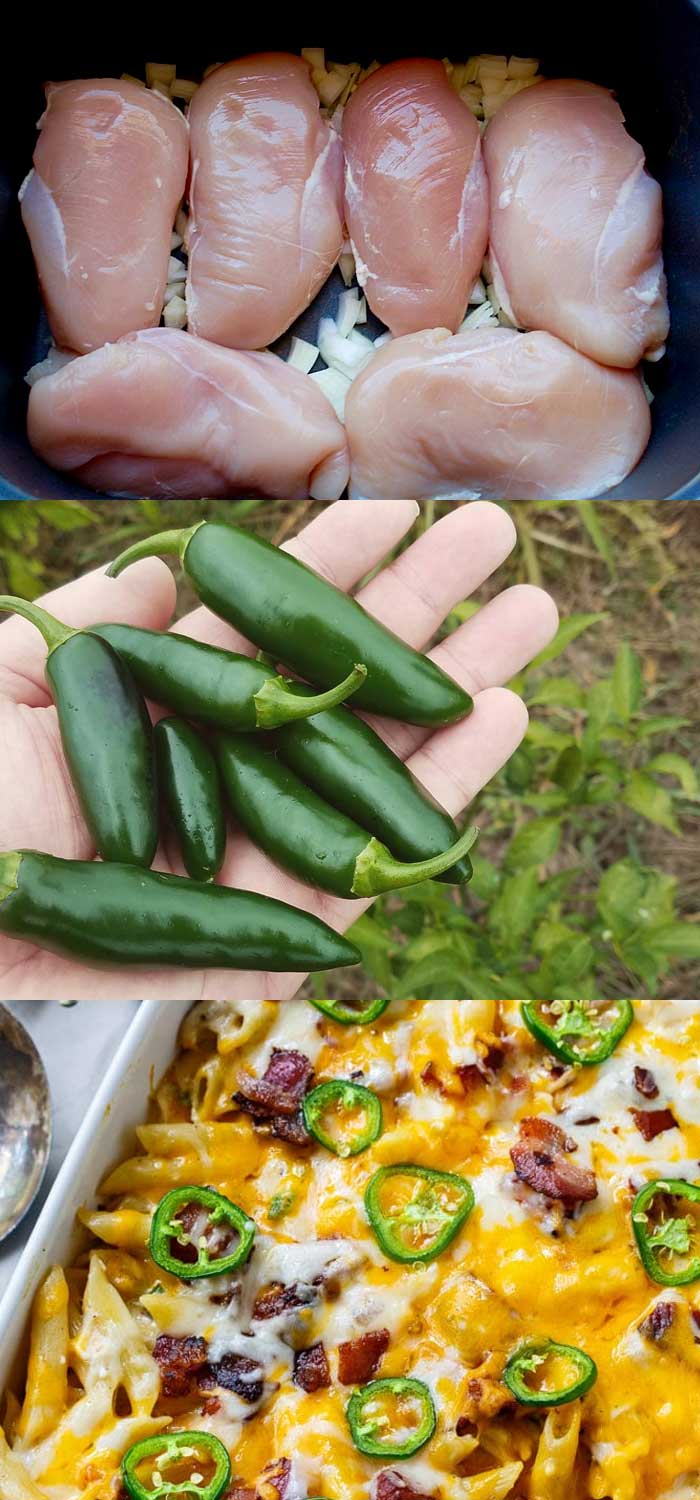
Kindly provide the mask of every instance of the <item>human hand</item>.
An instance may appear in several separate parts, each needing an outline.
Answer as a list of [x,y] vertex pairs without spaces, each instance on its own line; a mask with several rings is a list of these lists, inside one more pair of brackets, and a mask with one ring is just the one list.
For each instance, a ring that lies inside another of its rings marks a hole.
[[[544,591],[522,584],[504,591],[429,653],[475,697],[470,717],[436,732],[373,717],[371,722],[449,814],[458,816],[512,754],[525,734],[528,713],[518,696],[502,686],[551,640],[557,625],[556,605]],[[90,859],[94,854],[61,750],[57,719],[45,681],[46,648],[35,628],[14,616],[0,626],[0,850],[32,848],[67,858]],[[500,565],[515,544],[515,529],[507,513],[494,503],[478,501],[452,509],[359,592],[362,606],[418,649],[431,639],[448,613]],[[227,970],[90,968],[0,934],[0,999],[106,999],[291,998],[305,976]],[[340,588],[350,590],[373,569],[412,526],[420,508],[412,501],[357,501],[330,505],[285,547]],[[161,630],[167,628],[175,607],[175,584],[169,569],[157,558],[136,563],[116,580],[108,580],[101,569],[56,590],[40,601],[61,620],[75,627],[113,620]],[[240,833],[230,833],[220,883],[264,893],[314,913],[339,931],[348,928],[371,902],[341,900],[306,886],[273,864]],[[253,654],[256,648],[202,606],[177,622],[177,631],[226,648]],[[158,870],[185,873],[173,841],[166,836],[153,863]]]

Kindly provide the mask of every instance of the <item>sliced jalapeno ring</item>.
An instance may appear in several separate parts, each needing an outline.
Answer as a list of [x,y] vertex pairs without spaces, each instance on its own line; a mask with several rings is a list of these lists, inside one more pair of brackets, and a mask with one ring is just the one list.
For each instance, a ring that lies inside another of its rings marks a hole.
[[334,1079],[322,1083],[305,1096],[302,1107],[306,1128],[319,1143],[340,1157],[354,1156],[365,1150],[382,1133],[383,1115],[381,1102],[376,1093],[362,1085],[343,1079]]
[[390,999],[376,999],[365,1002],[350,999],[345,1001],[330,999],[319,999],[311,998],[310,1003],[329,1018],[343,1025],[363,1025],[368,1024],[379,1018],[390,1004]]
[[[503,1373],[503,1381],[520,1404],[535,1407],[549,1407],[563,1405],[583,1396],[591,1389],[597,1378],[597,1366],[584,1350],[545,1338],[524,1343],[510,1356]],[[550,1360],[555,1362],[555,1380],[560,1378],[557,1372],[561,1365],[574,1372],[574,1378],[567,1380],[566,1373],[561,1376],[567,1383],[539,1387],[530,1383],[530,1378],[543,1370]]]
[[521,1010],[524,1022],[534,1037],[561,1061],[571,1065],[591,1066],[605,1061],[611,1056],[634,1020],[634,1012],[631,1000],[598,1001],[580,1000],[522,1001]]
[[408,1163],[381,1167],[371,1179],[365,1192],[365,1206],[370,1224],[381,1248],[393,1260],[406,1263],[427,1263],[440,1255],[454,1239],[474,1207],[474,1192],[468,1180],[458,1175]]
[[221,1441],[211,1433],[187,1430],[176,1432],[166,1431],[137,1442],[129,1448],[122,1461],[121,1472],[123,1482],[130,1500],[168,1500],[175,1496],[193,1497],[197,1500],[217,1500],[228,1486],[231,1476],[231,1463],[227,1450]]
[[388,1377],[373,1381],[354,1392],[345,1410],[352,1439],[359,1451],[368,1456],[395,1459],[409,1457],[423,1447],[433,1435],[436,1425],[436,1415],[432,1396],[427,1386],[418,1379],[402,1377]]
[[[645,1185],[637,1195],[632,1208],[632,1225],[641,1260],[649,1277],[658,1284],[673,1287],[687,1285],[700,1279],[700,1186],[681,1179],[655,1179]],[[698,1205],[695,1213],[674,1212],[684,1204]]]
[[[152,1220],[149,1242],[150,1256],[161,1268],[185,1280],[218,1275],[233,1270],[248,1258],[255,1237],[256,1225],[240,1207],[211,1188],[191,1185],[173,1189],[160,1201]],[[183,1220],[181,1211],[194,1208],[196,1213]]]

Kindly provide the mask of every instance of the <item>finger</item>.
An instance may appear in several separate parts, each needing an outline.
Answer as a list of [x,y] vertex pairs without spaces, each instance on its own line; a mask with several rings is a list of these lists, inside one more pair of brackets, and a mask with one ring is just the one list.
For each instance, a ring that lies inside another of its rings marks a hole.
[[[165,628],[172,616],[176,596],[175,583],[169,568],[159,558],[139,561],[116,580],[108,580],[103,567],[41,597],[37,602],[65,624],[77,627],[111,620],[157,629]],[[41,706],[51,701],[45,681],[46,646],[36,627],[18,616],[11,616],[0,623],[0,692],[17,702],[23,702],[31,706]]]
[[[313,570],[342,590],[350,590],[396,546],[414,523],[420,509],[416,501],[341,501],[327,507],[297,535],[284,544],[282,550],[288,551]],[[206,609],[198,608],[179,621],[175,628],[180,632],[230,650],[251,652],[251,645],[242,635]]]
[[[515,545],[516,530],[507,512],[493,502],[479,501],[458,507],[438,521],[361,590],[357,597],[363,608],[414,647],[421,648],[431,639],[453,607],[467,597],[503,563]],[[367,502],[375,506],[384,502]]]
[[[483,689],[502,685],[523,669],[555,636],[558,624],[558,611],[552,598],[543,590],[530,585],[515,585],[488,602],[479,613],[456,630],[429,653],[430,657],[474,697]],[[369,721],[396,754],[404,760],[429,738],[430,731],[374,716]]]
[[454,817],[462,812],[481,789],[509,759],[524,737],[528,722],[527,707],[516,694],[503,687],[489,687],[477,695],[470,717],[432,735],[420,749],[407,760],[408,768],[446,811]]

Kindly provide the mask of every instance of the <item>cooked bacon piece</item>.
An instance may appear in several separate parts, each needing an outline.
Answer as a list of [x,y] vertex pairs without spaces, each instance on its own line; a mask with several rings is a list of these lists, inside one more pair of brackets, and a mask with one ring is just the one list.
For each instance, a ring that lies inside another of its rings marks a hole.
[[309,1304],[315,1298],[312,1290],[307,1286],[301,1286],[296,1283],[286,1287],[281,1283],[276,1283],[258,1294],[252,1309],[252,1320],[263,1320],[279,1316],[285,1311]]
[[373,1378],[389,1345],[390,1339],[389,1329],[371,1330],[351,1341],[340,1343],[338,1350],[338,1379],[343,1385],[364,1384]]
[[494,1418],[506,1409],[514,1405],[513,1399],[506,1387],[493,1377],[472,1377],[467,1384],[467,1399],[466,1404],[456,1424],[457,1436],[465,1435],[474,1423]]
[[567,1153],[576,1150],[576,1143],[557,1125],[540,1117],[527,1117],[521,1121],[519,1137],[510,1153],[517,1176],[533,1189],[549,1198],[571,1203],[591,1201],[598,1196],[595,1173],[568,1160]]
[[240,1399],[251,1404],[256,1404],[262,1399],[264,1385],[264,1374],[260,1364],[247,1356],[232,1352],[223,1355],[221,1360],[215,1363],[209,1362],[203,1367],[198,1377],[199,1386],[207,1391],[219,1387],[234,1392]]
[[233,1101],[241,1109],[250,1114],[255,1123],[268,1125],[272,1134],[295,1145],[307,1145],[310,1139],[303,1122],[300,1105],[311,1084],[313,1072],[309,1059],[302,1053],[294,1049],[273,1048],[270,1060],[263,1076],[258,1079],[246,1073],[243,1085],[233,1094]]
[[469,1093],[474,1089],[483,1085],[486,1080],[481,1070],[475,1062],[474,1064],[466,1064],[457,1066],[456,1071],[465,1093]]
[[244,1485],[234,1484],[232,1488],[228,1489],[221,1500],[258,1500],[257,1493],[254,1489]]
[[323,1343],[319,1341],[313,1345],[296,1353],[294,1361],[294,1382],[308,1393],[312,1393],[320,1389],[327,1388],[331,1382],[330,1370],[326,1353]]
[[649,1069],[639,1066],[635,1066],[634,1071],[634,1082],[635,1088],[640,1094],[649,1099],[654,1099],[658,1097],[659,1091],[654,1075]]
[[398,1471],[385,1470],[380,1473],[375,1480],[374,1493],[374,1500],[434,1500],[434,1494],[414,1488]]
[[207,1342],[201,1337],[179,1337],[163,1334],[158,1336],[154,1346],[153,1355],[160,1368],[162,1394],[167,1397],[175,1397],[187,1395],[191,1389],[195,1376],[207,1362]]
[[656,1342],[660,1342],[673,1324],[676,1313],[676,1303],[659,1301],[655,1304],[650,1313],[640,1326],[640,1331],[643,1336]]
[[444,1095],[446,1090],[435,1068],[434,1062],[431,1060],[423,1069],[420,1076],[423,1082],[437,1088],[440,1094]]
[[291,1477],[291,1461],[286,1458],[281,1458],[268,1467],[260,1479],[260,1494],[264,1500],[283,1500],[287,1493]]
[[657,1136],[673,1128],[677,1128],[678,1124],[670,1108],[646,1111],[631,1107],[630,1112],[640,1133],[647,1142],[654,1140]]
[[[202,1415],[215,1415],[221,1408],[221,1402],[217,1397],[212,1397],[203,1402],[201,1408]],[[229,1500],[229,1496],[225,1499]]]

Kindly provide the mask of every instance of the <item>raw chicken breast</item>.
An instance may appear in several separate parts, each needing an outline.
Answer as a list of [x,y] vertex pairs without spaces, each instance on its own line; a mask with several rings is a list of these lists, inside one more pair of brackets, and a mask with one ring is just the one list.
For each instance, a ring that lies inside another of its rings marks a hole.
[[351,458],[350,494],[354,497],[458,499],[482,496],[574,499],[595,497],[621,481],[638,462],[650,436],[649,409],[638,374],[603,368],[547,333],[523,333],[497,326],[452,335],[442,328],[396,339],[381,349],[351,385],[346,401],[345,420]]
[[430,59],[415,59],[384,65],[361,84],[345,108],[343,122],[346,221],[356,260],[357,275],[373,311],[397,335],[445,324],[454,332],[464,316],[470,291],[479,273],[488,237],[488,194],[478,125],[470,110],[451,89],[442,63]]
[[515,96],[498,111],[484,135],[484,152],[490,188],[490,254],[495,284],[505,309],[520,327],[546,329],[603,364],[631,368],[642,358],[660,357],[668,334],[669,320],[662,254],[662,197],[659,185],[645,170],[643,149],[624,129],[624,116],[608,90],[582,81],[560,80],[543,82]]
[[267,53],[238,60],[213,71],[194,95],[189,114],[192,164],[190,194],[188,321],[191,332],[238,349],[260,348],[276,339],[310,303],[339,258],[343,239],[342,184],[342,144],[320,113],[318,96],[311,82],[309,66],[302,58],[282,53]]
[[135,333],[73,362],[34,385],[29,398],[28,429],[30,445],[53,467],[72,472],[88,486],[121,494],[181,497],[253,495],[272,497],[338,499],[346,485],[349,465],[344,431],[326,397],[312,380],[268,352],[233,352],[178,331],[161,328]]
[[128,82],[106,78],[49,85],[31,171],[20,192],[22,217],[29,236],[55,343],[84,354],[131,331],[159,324],[167,279],[171,231],[186,182],[188,158],[188,129],[183,114],[164,97]]

